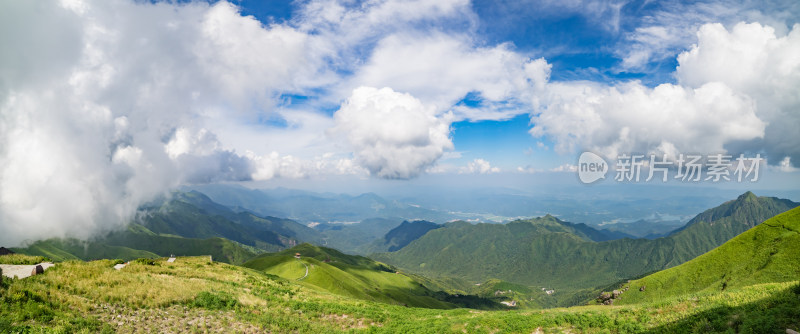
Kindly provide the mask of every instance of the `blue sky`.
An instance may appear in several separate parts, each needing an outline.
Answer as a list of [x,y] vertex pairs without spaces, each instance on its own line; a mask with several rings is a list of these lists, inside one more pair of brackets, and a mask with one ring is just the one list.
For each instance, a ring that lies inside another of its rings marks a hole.
[[[800,129],[800,2],[790,0],[752,1],[711,0],[703,1],[551,0],[490,1],[448,0],[375,0],[231,1],[41,0],[0,2],[0,222],[4,222],[0,237],[15,241],[67,235],[80,238],[126,225],[141,204],[188,183],[247,182],[261,186],[362,190],[463,185],[519,187],[581,187],[574,167],[582,151],[591,151],[608,160],[630,153],[655,154],[675,163],[682,154],[764,156],[764,178],[757,184],[707,185],[716,187],[797,189]],[[608,178],[598,183],[614,186]]]

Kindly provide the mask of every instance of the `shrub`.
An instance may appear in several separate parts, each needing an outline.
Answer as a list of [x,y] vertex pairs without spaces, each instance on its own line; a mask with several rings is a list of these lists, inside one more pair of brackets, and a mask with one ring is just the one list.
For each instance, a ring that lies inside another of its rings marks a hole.
[[233,309],[238,304],[237,300],[230,297],[230,296],[204,291],[199,293],[194,299],[191,304],[192,306],[215,310],[220,310]]
[[133,262],[139,264],[148,265],[152,266],[156,264],[155,260],[147,258],[139,258],[132,261]]

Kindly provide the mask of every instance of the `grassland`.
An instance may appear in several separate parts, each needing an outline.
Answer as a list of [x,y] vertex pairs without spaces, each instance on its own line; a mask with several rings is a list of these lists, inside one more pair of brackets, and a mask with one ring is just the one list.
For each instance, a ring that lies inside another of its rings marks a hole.
[[[291,280],[297,280],[299,284],[315,289],[353,298],[399,305],[443,309],[456,308],[455,304],[443,300],[449,297],[444,294],[435,292],[427,288],[413,277],[403,274],[388,266],[365,257],[344,254],[333,249],[306,244],[302,244],[278,253],[263,254],[243,264],[243,266]],[[486,300],[483,305],[488,307],[500,305]],[[302,255],[299,259],[294,257],[295,252]]]
[[[730,240],[721,246],[684,264],[647,276],[624,285],[630,287],[629,292],[622,295],[616,302],[631,303],[650,301],[702,291],[714,292],[766,282],[780,282],[796,280],[800,275],[800,208],[795,208],[768,220]],[[645,291],[637,291],[643,287]]]
[[40,275],[21,280],[4,280],[0,289],[0,332],[202,332],[215,331],[238,332],[331,332],[444,333],[453,332],[498,333],[565,332],[607,333],[778,332],[800,326],[800,285],[796,282],[772,283],[731,289],[721,292],[704,292],[643,304],[619,306],[584,306],[565,309],[490,311],[463,309],[441,310],[391,305],[339,296],[251,269],[209,261],[207,257],[182,257],[172,264],[162,260],[133,262],[119,271],[113,269],[114,260],[66,261]]

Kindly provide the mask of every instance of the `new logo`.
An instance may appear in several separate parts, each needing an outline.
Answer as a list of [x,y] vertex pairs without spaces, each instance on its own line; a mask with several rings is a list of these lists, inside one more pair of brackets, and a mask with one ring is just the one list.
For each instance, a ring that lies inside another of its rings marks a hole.
[[604,159],[598,155],[591,152],[584,152],[579,156],[578,167],[578,175],[581,182],[587,184],[592,183],[600,179],[604,179],[605,175],[608,170],[608,165]]

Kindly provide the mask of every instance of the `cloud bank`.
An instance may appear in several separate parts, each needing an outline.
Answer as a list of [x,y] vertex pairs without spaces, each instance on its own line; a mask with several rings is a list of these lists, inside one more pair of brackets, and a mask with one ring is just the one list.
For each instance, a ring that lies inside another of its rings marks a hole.
[[40,2],[3,2],[0,6],[0,196],[0,244],[15,245],[26,240],[64,236],[82,238],[124,226],[140,204],[183,183],[247,180],[263,176],[258,157],[243,155],[219,142],[216,135],[204,127],[203,116],[211,108],[223,108],[240,117],[251,117],[273,103],[271,98],[277,90],[292,89],[294,76],[307,70],[305,34],[285,25],[264,26],[252,17],[242,17],[235,6],[228,3],[150,4],[125,1],[44,1]]

